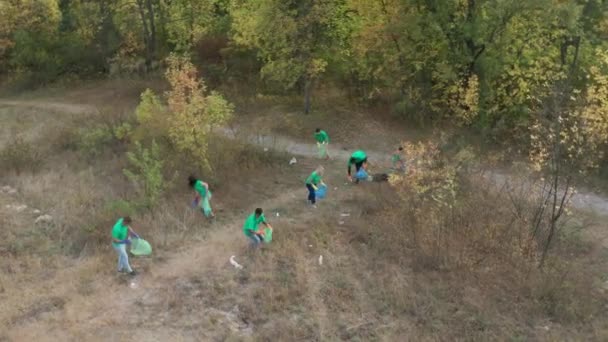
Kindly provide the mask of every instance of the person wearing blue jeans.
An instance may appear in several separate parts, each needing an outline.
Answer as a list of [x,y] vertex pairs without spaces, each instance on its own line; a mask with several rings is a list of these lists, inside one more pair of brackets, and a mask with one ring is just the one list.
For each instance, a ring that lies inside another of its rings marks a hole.
[[125,272],[132,276],[137,274],[136,273],[129,264],[128,256],[126,246],[131,244],[130,236],[138,238],[140,237],[131,229],[130,225],[132,221],[129,216],[125,216],[117,221],[112,230],[112,245],[118,255],[118,272]]
[[126,244],[116,244],[112,243],[113,247],[117,253],[118,255],[118,272],[126,272],[130,274],[133,272],[133,269],[130,267],[128,259],[128,255],[126,249]]

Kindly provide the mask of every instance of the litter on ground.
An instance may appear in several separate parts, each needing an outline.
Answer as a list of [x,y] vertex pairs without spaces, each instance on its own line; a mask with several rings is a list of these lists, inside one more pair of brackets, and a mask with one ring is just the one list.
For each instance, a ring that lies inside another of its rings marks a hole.
[[235,257],[234,255],[230,257],[230,262],[235,268],[240,269],[244,269],[242,268],[244,267],[235,261]]

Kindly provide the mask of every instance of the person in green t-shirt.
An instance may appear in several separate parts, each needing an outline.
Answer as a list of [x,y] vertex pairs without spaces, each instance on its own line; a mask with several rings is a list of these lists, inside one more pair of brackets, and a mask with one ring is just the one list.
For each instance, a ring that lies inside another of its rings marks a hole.
[[118,255],[118,272],[125,272],[131,275],[135,275],[136,273],[130,266],[126,249],[126,245],[131,245],[130,237],[140,238],[130,227],[132,221],[129,216],[125,216],[117,221],[113,227],[112,232],[112,245]]
[[400,171],[405,171],[405,163],[403,159],[403,147],[399,146],[393,153],[391,157],[392,165],[393,168]]
[[264,240],[264,230],[259,228],[260,223],[261,224],[268,228],[272,229],[272,227],[267,223],[265,218],[263,212],[262,208],[256,208],[254,212],[246,219],[243,227],[243,231],[245,235],[250,241],[252,247],[258,247]]
[[320,158],[330,159],[330,157],[328,151],[328,147],[330,139],[327,133],[319,128],[318,127],[315,131],[314,136],[316,140]]
[[316,206],[316,190],[318,189],[318,185],[325,185],[322,180],[322,178],[324,171],[324,166],[318,166],[316,170],[311,173],[305,182],[306,187],[309,192],[308,196],[308,200],[314,208]]
[[[353,153],[349,159],[347,171],[347,175],[348,179],[352,182],[353,180],[351,174],[351,168],[353,164],[355,165],[356,173],[367,163],[367,156],[365,152],[361,150],[358,150]],[[358,183],[359,179],[357,177],[356,182]]]
[[214,216],[210,203],[210,200],[212,196],[211,192],[209,190],[209,184],[198,179],[194,176],[190,175],[188,178],[189,185],[194,189],[195,194],[195,198],[193,202],[193,207],[196,207],[200,202],[201,209],[204,215],[209,218],[213,218]]

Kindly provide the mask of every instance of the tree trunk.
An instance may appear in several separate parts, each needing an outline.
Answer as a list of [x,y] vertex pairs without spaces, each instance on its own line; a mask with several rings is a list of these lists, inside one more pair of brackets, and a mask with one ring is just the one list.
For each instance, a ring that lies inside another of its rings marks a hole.
[[304,92],[304,112],[305,114],[309,114],[311,105],[311,94],[313,82],[313,80],[307,77],[305,81]]
[[148,19],[150,28],[149,45],[148,58],[146,58],[146,63],[147,71],[151,71],[151,65],[155,58],[156,46],[156,32],[155,15],[152,0],[147,0],[146,3],[147,7]]
[[151,69],[152,61],[154,60],[156,37],[156,29],[154,19],[154,11],[152,3],[152,0],[137,0],[136,2],[137,4],[142,23],[144,43],[145,47],[145,59],[146,71],[149,71]]

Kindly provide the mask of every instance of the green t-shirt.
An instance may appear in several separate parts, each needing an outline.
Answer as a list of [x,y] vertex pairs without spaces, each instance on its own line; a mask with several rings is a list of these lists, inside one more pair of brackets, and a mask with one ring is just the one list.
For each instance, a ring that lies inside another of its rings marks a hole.
[[360,150],[358,150],[353,153],[349,159],[349,166],[352,165],[351,160],[352,159],[354,159],[354,163],[358,163],[361,162],[367,158],[367,157],[364,151]]
[[128,226],[123,224],[123,218],[120,218],[116,223],[113,228],[112,231],[112,238],[119,240],[124,240],[127,238],[128,234]]
[[198,180],[195,183],[194,188],[200,195],[201,197],[205,197],[207,190],[202,181]]
[[397,162],[401,160],[401,154],[395,153],[392,156],[392,161],[393,163]]
[[318,133],[315,132],[314,136],[317,141],[317,142],[321,143],[325,142],[329,143],[329,137],[327,133],[323,130],[319,130],[321,131]]
[[258,229],[258,225],[261,223],[265,222],[265,218],[263,214],[261,215],[257,218],[256,217],[255,213],[252,213],[246,220],[243,227],[243,231],[246,236],[253,236],[254,234]]
[[307,178],[305,183],[307,184],[311,184],[316,185],[321,181],[321,175],[320,177],[317,173],[317,171],[313,171],[308,178]]

